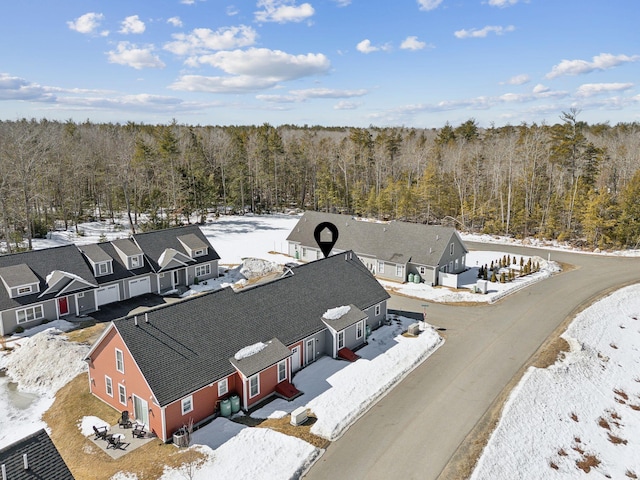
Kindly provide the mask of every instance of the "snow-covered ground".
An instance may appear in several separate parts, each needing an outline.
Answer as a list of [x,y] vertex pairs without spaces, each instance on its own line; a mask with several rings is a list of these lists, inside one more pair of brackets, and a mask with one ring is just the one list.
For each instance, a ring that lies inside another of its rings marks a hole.
[[580,313],[562,336],[570,344],[570,351],[552,366],[542,369],[531,367],[513,391],[505,405],[502,417],[478,463],[472,478],[476,480],[517,478],[558,479],[581,478],[584,473],[590,473],[590,478],[638,478],[640,474],[640,457],[638,450],[640,433],[640,284],[616,291]]

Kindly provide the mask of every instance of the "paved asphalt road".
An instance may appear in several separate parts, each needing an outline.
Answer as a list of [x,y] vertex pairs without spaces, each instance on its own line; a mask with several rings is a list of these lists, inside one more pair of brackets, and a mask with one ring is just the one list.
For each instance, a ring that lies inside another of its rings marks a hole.
[[[428,308],[428,323],[446,329],[446,343],[390,392],[382,398],[339,439],[332,444],[304,478],[311,480],[322,479],[437,479],[458,447],[512,378],[559,325],[608,291],[627,284],[640,282],[640,258],[625,258],[575,254],[551,251],[551,259],[575,266],[563,272],[511,295],[494,305],[480,306],[450,306],[431,304]],[[518,247],[468,243],[468,248],[547,257],[548,251]],[[422,301],[393,296],[388,308],[421,313]]]

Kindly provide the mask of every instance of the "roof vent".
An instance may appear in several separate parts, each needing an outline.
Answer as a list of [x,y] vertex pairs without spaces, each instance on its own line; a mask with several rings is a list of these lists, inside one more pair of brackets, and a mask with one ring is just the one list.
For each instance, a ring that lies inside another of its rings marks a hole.
[[440,240],[439,239],[439,235],[436,235],[436,241]]
[[138,321],[137,316],[138,315],[134,316],[134,325],[137,326],[138,326]]
[[27,453],[24,453],[23,456],[23,462],[24,470],[29,470],[29,465],[27,455]]
[[0,467],[0,468],[2,475],[2,480],[7,480],[6,468],[5,464],[2,464]]
[[144,314],[145,319],[145,323],[149,323],[148,315],[149,314],[145,312],[145,316]]

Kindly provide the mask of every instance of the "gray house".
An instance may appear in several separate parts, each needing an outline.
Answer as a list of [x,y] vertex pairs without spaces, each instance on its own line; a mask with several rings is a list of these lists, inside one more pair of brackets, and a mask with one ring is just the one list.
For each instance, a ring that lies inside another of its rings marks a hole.
[[42,479],[73,480],[74,477],[45,430],[42,429],[0,450],[0,458],[1,478],[9,480],[38,480]]
[[43,319],[54,320],[69,315],[81,315],[96,310],[94,290],[97,286],[96,279],[84,260],[76,245],[68,245],[51,248],[0,256],[0,335],[11,333],[19,326],[26,328],[41,323]]
[[[353,250],[368,269],[380,279],[404,282],[417,277],[420,281],[439,286],[441,274],[456,274],[465,270],[465,261],[468,250],[456,230],[450,227],[426,225],[395,221],[382,223],[361,220],[345,215],[306,211],[287,238],[289,255],[301,260],[310,261],[321,258],[322,254],[314,238],[315,227],[324,222],[330,222],[338,228],[338,239],[331,253]],[[322,232],[321,241],[326,241],[325,236],[331,232]]]

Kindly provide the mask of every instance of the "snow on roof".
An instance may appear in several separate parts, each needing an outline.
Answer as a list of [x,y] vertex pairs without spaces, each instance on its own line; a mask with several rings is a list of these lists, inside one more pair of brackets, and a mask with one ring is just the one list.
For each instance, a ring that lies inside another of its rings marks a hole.
[[245,347],[238,351],[234,356],[235,359],[238,360],[249,357],[259,352],[264,349],[267,345],[259,341],[258,343]]
[[329,309],[324,313],[322,318],[329,320],[336,320],[347,314],[350,310],[351,306],[341,306],[335,308]]

